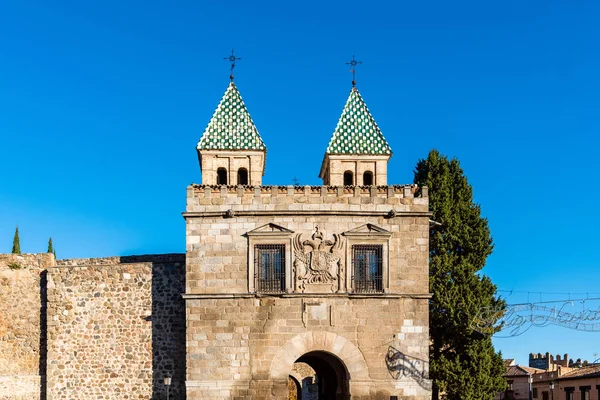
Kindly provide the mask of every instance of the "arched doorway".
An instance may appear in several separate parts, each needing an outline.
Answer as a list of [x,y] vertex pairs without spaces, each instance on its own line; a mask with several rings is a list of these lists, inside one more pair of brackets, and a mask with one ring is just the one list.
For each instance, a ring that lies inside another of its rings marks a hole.
[[296,398],[298,400],[346,400],[350,398],[349,393],[349,375],[345,365],[339,358],[332,354],[324,351],[311,351],[300,356],[296,361],[293,369],[296,374],[301,376],[302,380],[298,389],[290,387],[290,399]]

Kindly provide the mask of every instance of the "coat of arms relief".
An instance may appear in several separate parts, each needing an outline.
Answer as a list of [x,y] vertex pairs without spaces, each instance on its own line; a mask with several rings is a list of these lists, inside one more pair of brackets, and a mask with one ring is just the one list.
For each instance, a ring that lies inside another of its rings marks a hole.
[[293,238],[294,256],[295,288],[297,292],[306,292],[308,285],[309,292],[336,292],[342,287],[341,282],[344,273],[343,252],[344,238],[339,234],[333,234],[334,241],[325,239],[317,224],[314,232],[309,240],[303,240],[302,234],[298,234]]

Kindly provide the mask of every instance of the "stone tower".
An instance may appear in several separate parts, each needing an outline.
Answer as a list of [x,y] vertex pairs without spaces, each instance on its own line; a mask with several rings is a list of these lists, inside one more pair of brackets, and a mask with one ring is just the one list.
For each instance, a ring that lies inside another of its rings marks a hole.
[[392,153],[391,149],[371,114],[357,88],[352,86],[351,91],[326,151],[319,176],[325,185],[362,186],[368,186],[372,185],[383,186],[387,184],[387,164]]
[[[429,216],[427,189],[406,185],[387,186],[387,162],[392,152],[357,90],[353,88],[326,153],[320,173],[324,186],[261,186],[266,149],[232,82],[198,144],[203,184],[188,186],[185,216],[186,224],[186,399],[340,399],[401,399],[424,400],[431,397],[428,375],[428,303],[429,295],[428,267]],[[248,171],[247,185],[237,178],[241,167]]]
[[266,148],[250,116],[235,84],[232,80],[222,98],[197,146],[203,185],[261,185],[266,159]]

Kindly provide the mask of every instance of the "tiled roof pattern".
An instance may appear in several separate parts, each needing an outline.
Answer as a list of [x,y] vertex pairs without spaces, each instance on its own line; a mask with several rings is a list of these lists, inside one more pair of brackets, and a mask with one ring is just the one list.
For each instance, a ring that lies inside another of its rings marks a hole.
[[505,372],[504,376],[508,377],[509,376],[525,376],[538,373],[542,373],[545,372],[544,370],[535,368],[518,365],[512,365],[507,368],[506,374]]
[[391,155],[391,149],[357,89],[353,87],[348,98],[329,144],[326,151],[327,154],[357,154],[380,155]]
[[237,88],[231,81],[214,113],[197,146],[198,150],[266,150],[266,147],[255,126]]
[[586,378],[593,378],[600,377],[600,364],[596,364],[591,366],[578,368],[570,371],[562,375],[559,379],[563,379]]

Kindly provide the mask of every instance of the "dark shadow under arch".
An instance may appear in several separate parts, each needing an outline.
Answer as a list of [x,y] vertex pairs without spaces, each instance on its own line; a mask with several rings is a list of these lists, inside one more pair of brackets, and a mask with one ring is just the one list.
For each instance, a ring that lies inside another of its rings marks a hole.
[[337,400],[350,400],[349,381],[349,373],[343,361],[333,354],[323,351],[311,351],[298,358],[295,362],[302,362],[307,364],[314,369],[317,378],[316,380],[318,387],[318,399]]

